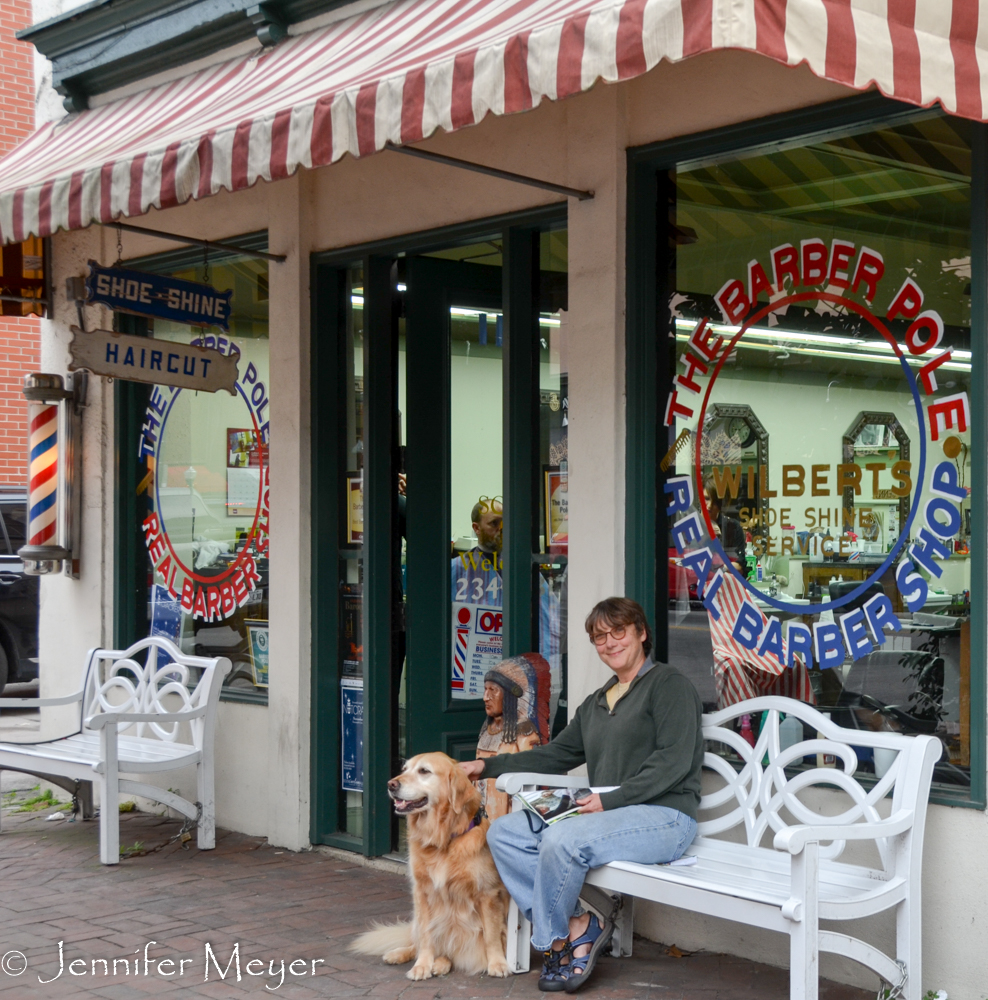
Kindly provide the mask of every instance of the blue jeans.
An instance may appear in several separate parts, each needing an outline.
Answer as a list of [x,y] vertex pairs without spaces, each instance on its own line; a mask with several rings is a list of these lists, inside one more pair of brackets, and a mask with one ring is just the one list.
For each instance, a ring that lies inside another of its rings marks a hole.
[[525,809],[496,819],[488,830],[487,838],[496,866],[509,893],[533,927],[532,944],[539,951],[547,951],[554,941],[569,937],[569,918],[577,913],[579,897],[587,871],[616,860],[654,864],[678,859],[696,836],[697,821],[673,808],[655,805],[634,805],[596,813],[578,815],[548,825]]

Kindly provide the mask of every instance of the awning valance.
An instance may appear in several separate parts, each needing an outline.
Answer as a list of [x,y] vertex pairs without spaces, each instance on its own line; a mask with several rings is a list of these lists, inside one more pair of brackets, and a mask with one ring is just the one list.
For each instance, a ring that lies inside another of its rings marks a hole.
[[816,75],[862,90],[875,83],[884,94],[922,106],[939,102],[949,111],[981,121],[988,87],[988,0],[397,0],[284,41],[253,56],[231,60],[43,127],[0,162],[0,232],[5,242],[130,216],[293,174],[298,168],[330,164],[347,153],[360,157],[382,149],[386,143],[414,143],[439,129],[453,131],[495,114],[518,112],[589,89],[599,78],[611,83],[641,75],[664,58],[673,61],[719,48],[746,48],[787,64],[806,62]]

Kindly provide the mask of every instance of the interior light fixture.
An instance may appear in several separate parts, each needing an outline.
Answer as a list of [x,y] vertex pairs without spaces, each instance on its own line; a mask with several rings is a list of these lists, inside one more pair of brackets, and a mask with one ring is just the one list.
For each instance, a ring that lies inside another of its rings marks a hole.
[[[858,352],[883,352],[885,356],[872,359],[886,363],[899,363],[891,345],[885,340],[867,341],[847,336],[790,331],[780,327],[769,328],[757,326],[745,330],[744,347],[748,349],[791,350],[800,353],[813,353],[798,345],[804,344],[825,347],[853,348]],[[692,320],[676,319],[677,340],[687,340],[697,324]],[[708,324],[708,328],[716,334],[731,339],[740,331],[741,327],[722,324]],[[923,357],[933,357],[941,352],[939,348],[930,350],[919,356],[906,356],[911,364],[921,365]],[[953,358],[971,359],[972,351],[953,349]],[[941,366],[970,371],[970,365],[961,365],[954,361]],[[765,340],[775,342],[766,346],[748,341],[749,336],[755,340]],[[846,357],[866,359],[866,353],[848,353]],[[832,350],[823,353],[837,353]]]
[[[827,350],[820,346],[801,346],[791,343],[779,344],[756,342],[748,342],[743,345],[746,350],[756,350],[766,352],[776,352],[785,351],[791,354],[837,358],[899,366],[900,362],[898,357],[893,354],[874,354],[863,351]],[[971,372],[971,365],[961,362],[944,362],[939,368],[967,372]],[[905,355],[908,364],[915,367],[921,367],[924,362],[921,356]],[[676,333],[677,341],[687,342],[690,335],[685,333]],[[773,339],[789,340],[787,335],[773,336]],[[870,350],[874,345],[855,342]]]
[[[473,309],[462,307],[450,307],[450,314],[459,318],[475,319],[479,320],[481,314],[495,319],[503,315],[503,311]],[[557,328],[561,325],[558,314],[539,314],[539,325],[543,327]],[[362,310],[364,303],[364,296],[357,294],[351,294],[351,306]],[[397,287],[399,291],[404,291],[406,286],[400,283]]]

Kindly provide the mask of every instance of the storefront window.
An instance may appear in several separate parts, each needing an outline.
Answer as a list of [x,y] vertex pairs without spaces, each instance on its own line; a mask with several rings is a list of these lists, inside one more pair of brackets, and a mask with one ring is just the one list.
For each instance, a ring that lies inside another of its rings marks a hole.
[[229,255],[210,262],[197,253],[195,261],[142,261],[139,267],[233,291],[229,330],[192,328],[158,319],[146,321],[148,334],[157,341],[201,344],[237,356],[238,377],[235,394],[151,386],[143,412],[138,454],[138,494],[144,497],[140,528],[147,559],[147,611],[151,632],[174,639],[185,652],[231,658],[233,669],[224,682],[224,695],[266,701],[268,684],[269,430],[270,408],[268,322],[268,269],[265,261]]
[[[661,463],[670,515],[667,588],[669,660],[691,676],[708,708],[778,693],[812,703],[844,727],[936,734],[945,745],[935,780],[953,785],[970,785],[970,613],[985,597],[971,592],[971,372],[984,346],[971,338],[971,128],[967,122],[927,113],[901,124],[679,168],[659,181],[669,196],[668,245],[671,385],[660,388],[668,450]],[[884,769],[862,751],[861,769]]]

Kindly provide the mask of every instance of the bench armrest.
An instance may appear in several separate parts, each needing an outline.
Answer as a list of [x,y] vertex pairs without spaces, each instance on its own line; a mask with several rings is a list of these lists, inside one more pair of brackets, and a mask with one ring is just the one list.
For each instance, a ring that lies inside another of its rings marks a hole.
[[544,774],[528,772],[515,772],[500,775],[496,780],[496,789],[512,794],[519,792],[526,785],[531,785],[564,788],[580,788],[588,786],[589,779],[584,775],[576,775]]
[[911,828],[914,821],[914,813],[910,810],[900,810],[888,818],[875,823],[861,823],[846,825],[800,825],[787,828],[777,833],[774,838],[774,846],[776,850],[789,852],[794,855],[802,852],[807,843],[823,841],[871,840],[898,835]]
[[84,692],[80,690],[72,695],[44,698],[0,698],[0,709],[10,708],[45,707],[72,704],[82,700]]
[[85,721],[86,728],[93,730],[98,730],[110,725],[117,725],[126,726],[139,723],[157,723],[166,724],[186,722],[205,715],[207,710],[206,705],[196,709],[174,713],[144,713],[140,714],[116,713],[103,713],[92,716]]

